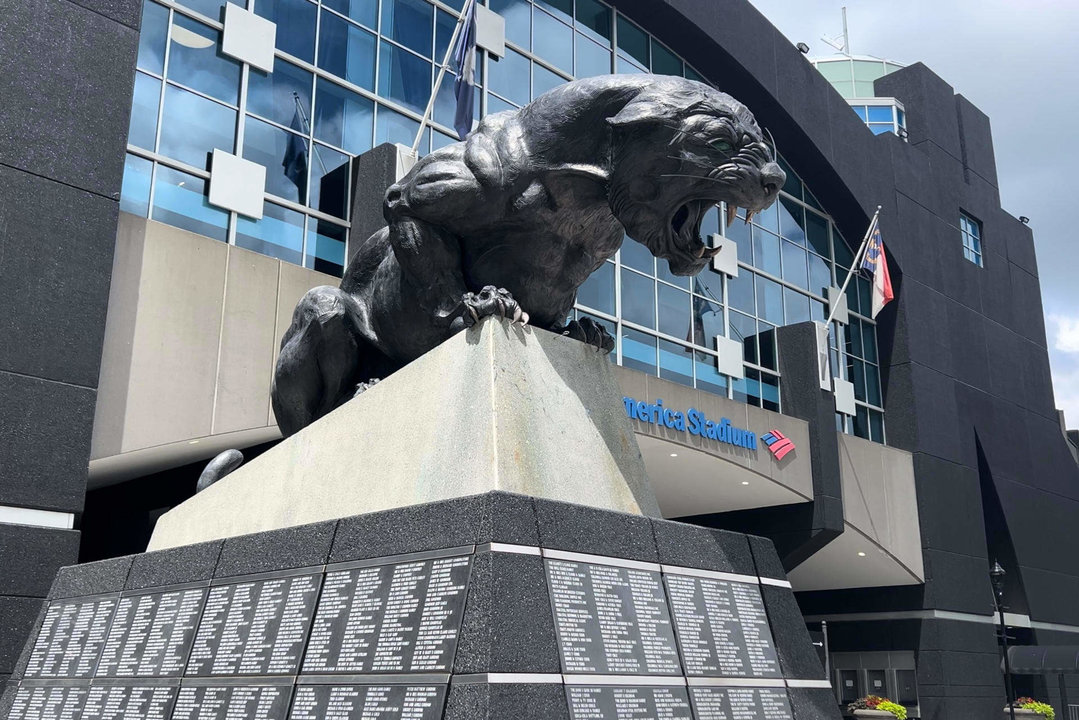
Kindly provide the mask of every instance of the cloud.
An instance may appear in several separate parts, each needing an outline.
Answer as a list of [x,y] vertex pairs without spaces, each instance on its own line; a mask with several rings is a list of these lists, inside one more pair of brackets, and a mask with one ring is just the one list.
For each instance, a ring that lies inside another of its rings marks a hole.
[[1073,317],[1057,314],[1047,316],[1054,330],[1053,337],[1053,349],[1066,353],[1079,353],[1079,317]]

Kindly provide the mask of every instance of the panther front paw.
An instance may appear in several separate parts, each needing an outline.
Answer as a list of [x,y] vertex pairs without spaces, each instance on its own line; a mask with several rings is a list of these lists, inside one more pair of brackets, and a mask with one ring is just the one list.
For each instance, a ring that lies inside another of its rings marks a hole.
[[467,292],[462,299],[464,307],[464,319],[466,327],[470,327],[485,317],[498,315],[504,318],[509,318],[514,322],[528,323],[529,317],[515,300],[510,292],[504,289],[489,285],[483,288],[479,293]]
[[579,320],[570,321],[561,331],[562,335],[594,346],[605,353],[611,353],[615,347],[615,340],[603,325],[588,317],[584,317]]

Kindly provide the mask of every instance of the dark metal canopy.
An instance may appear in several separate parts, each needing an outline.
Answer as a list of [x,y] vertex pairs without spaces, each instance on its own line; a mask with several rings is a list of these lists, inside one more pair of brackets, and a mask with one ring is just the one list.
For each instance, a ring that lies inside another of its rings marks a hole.
[[1012,673],[1029,675],[1068,674],[1079,674],[1079,645],[1069,645],[1067,646],[1012,646],[1008,648],[1008,657]]

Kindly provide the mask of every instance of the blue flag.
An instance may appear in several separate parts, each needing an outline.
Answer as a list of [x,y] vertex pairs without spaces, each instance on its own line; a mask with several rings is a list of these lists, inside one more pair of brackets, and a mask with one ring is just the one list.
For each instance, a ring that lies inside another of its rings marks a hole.
[[454,125],[460,139],[464,140],[472,128],[474,105],[476,34],[475,2],[471,1],[466,7],[462,27],[458,35],[453,54],[454,64],[458,73],[454,85],[454,90],[456,101],[456,109]]

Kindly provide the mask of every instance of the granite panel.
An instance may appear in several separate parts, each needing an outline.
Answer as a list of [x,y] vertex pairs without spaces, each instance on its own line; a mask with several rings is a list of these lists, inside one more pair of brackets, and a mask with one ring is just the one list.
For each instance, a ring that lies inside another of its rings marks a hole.
[[0,524],[0,561],[5,569],[0,574],[0,595],[45,597],[60,567],[78,562],[80,531]]
[[[25,170],[112,199],[118,199],[131,104],[138,36],[137,30],[84,7],[62,0],[22,0],[5,4],[4,22],[0,27],[0,92],[8,107],[20,109],[0,116],[0,136],[9,140],[0,146],[0,164]],[[84,0],[84,5],[114,13],[137,2],[111,0],[106,4]]]
[[825,673],[811,639],[801,612],[791,589],[762,584],[760,588],[784,678],[825,679]]
[[145,553],[135,556],[126,584],[126,589],[138,589],[207,580],[213,577],[224,541],[214,541],[206,543],[179,547],[161,551]]
[[57,574],[56,579],[49,594],[51,600],[123,591],[135,556],[124,556],[95,562],[61,568]]
[[995,187],[998,183],[992,134],[989,117],[962,95],[956,95],[956,109],[960,130],[960,137],[964,162],[970,170]]
[[224,539],[213,577],[223,577],[321,565],[328,561],[336,527],[338,521],[328,521],[267,532]]
[[443,720],[553,720],[569,720],[569,713],[564,687],[560,684],[466,684],[454,683],[450,686]]
[[502,492],[491,493],[434,503],[429,503],[341,519],[329,561],[335,562],[491,542],[538,546],[539,539],[532,499],[525,496]]
[[0,683],[0,717],[7,717],[8,714],[14,702],[15,696],[17,692],[17,687],[14,683],[8,684],[7,681]]
[[600,510],[584,506],[540,499],[534,501],[538,521],[540,544],[545,548],[585,553],[650,562],[659,562],[651,521],[645,517]]
[[720,530],[714,530],[685,523],[652,519],[659,561],[664,564],[750,575],[756,574],[746,535]]
[[30,635],[43,603],[42,598],[0,596],[0,672],[10,675],[13,671]]
[[543,562],[539,556],[508,553],[486,552],[475,555],[459,642],[454,663],[454,674],[498,672],[522,672],[555,673],[562,672]]
[[756,574],[761,577],[783,580],[787,579],[785,570],[781,562],[773,542],[768,538],[752,535],[746,536],[755,566]]
[[[923,547],[972,555],[985,551],[985,532],[981,507],[981,493],[978,475],[975,469],[947,461],[922,453],[914,453],[913,458],[914,470],[920,492],[917,493],[919,518],[922,534]],[[955,508],[965,508],[966,512],[956,512]]]
[[81,511],[85,491],[95,397],[95,390],[0,371],[0,469],[0,504],[68,512]]
[[131,28],[137,31],[140,27],[142,4],[141,0],[66,0],[96,12]]
[[834,720],[839,717],[839,708],[833,690],[826,688],[789,688],[788,692],[795,720]]

